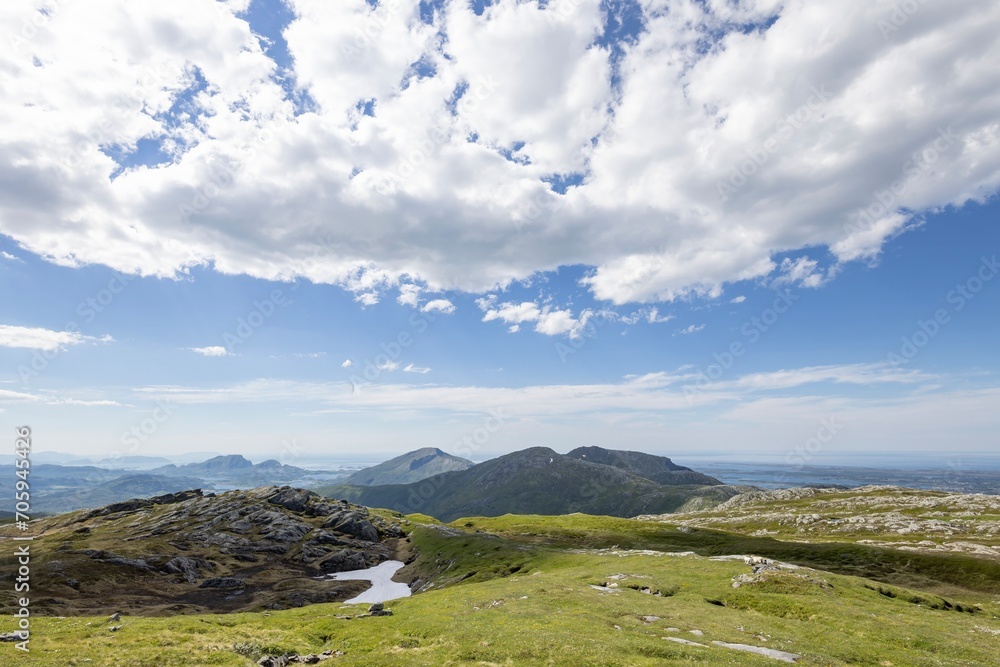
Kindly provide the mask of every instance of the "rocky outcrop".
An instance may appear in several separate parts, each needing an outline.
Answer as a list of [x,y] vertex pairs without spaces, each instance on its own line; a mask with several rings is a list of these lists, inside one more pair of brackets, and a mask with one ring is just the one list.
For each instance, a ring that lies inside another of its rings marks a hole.
[[296,655],[266,656],[261,658],[258,662],[259,667],[285,667],[292,664],[314,664],[344,654],[338,651],[329,650],[319,654]]
[[851,489],[817,488],[798,488],[742,493],[707,511],[643,516],[636,518],[674,524],[682,529],[698,527],[745,533],[755,536],[773,536],[797,539],[827,539],[927,553],[957,553],[1000,561],[1000,496],[919,490],[879,485]]
[[350,598],[364,590],[366,583],[330,580],[324,575],[375,566],[396,556],[397,541],[406,538],[399,524],[345,501],[326,498],[306,490],[282,486],[214,494],[194,490],[148,499],[136,499],[95,510],[41,520],[38,525],[41,534],[32,549],[59,553],[58,558],[42,559],[38,611],[49,604],[63,616],[75,609],[82,613],[106,606],[111,593],[116,607],[135,613],[163,613],[193,611],[234,611],[264,608],[275,609]]

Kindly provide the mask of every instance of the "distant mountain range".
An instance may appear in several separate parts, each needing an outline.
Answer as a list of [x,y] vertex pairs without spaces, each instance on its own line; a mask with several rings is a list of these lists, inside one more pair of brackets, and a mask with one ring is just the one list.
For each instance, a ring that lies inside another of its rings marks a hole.
[[[220,455],[197,463],[161,465],[151,469],[127,469],[125,464],[158,462],[158,457],[128,457],[113,460],[116,465],[58,465],[36,461],[32,469],[32,507],[35,512],[52,514],[196,488],[208,490],[242,489],[281,484],[316,488],[324,494],[375,507],[383,507],[408,513],[422,512],[444,520],[473,515],[492,516],[509,513],[561,514],[575,512],[627,516],[709,508],[738,492],[714,478],[673,463],[669,458],[634,452],[582,447],[563,455],[546,448],[532,448],[478,464],[434,448],[420,449],[354,473],[309,470],[270,459],[256,464],[241,455]],[[3,480],[14,480],[13,466],[0,466]],[[0,482],[0,493],[8,485]]]
[[413,483],[446,472],[466,470],[475,464],[471,461],[454,456],[436,448],[422,448],[354,473],[344,480],[342,484],[366,486]]
[[281,464],[278,460],[269,459],[256,465],[241,455],[220,455],[202,462],[180,465],[170,464],[153,469],[151,473],[163,475],[198,476],[210,479],[220,477],[225,478],[226,483],[250,487],[299,480],[309,476],[311,471],[294,466]]
[[[298,486],[313,486],[339,479],[344,473],[309,470],[271,460],[256,464],[240,455],[215,456],[203,462],[181,465],[169,464],[150,469],[137,470],[124,467],[126,458],[107,460],[121,465],[82,465],[59,465],[41,462],[34,456],[31,472],[32,509],[35,513],[54,514],[85,508],[90,508],[134,498],[166,494],[194,488],[213,489],[251,488],[276,484],[294,484]],[[10,487],[15,479],[13,465],[0,466],[0,493]],[[156,457],[135,457],[147,463]],[[51,457],[41,457],[44,462]]]
[[496,516],[508,513],[557,515],[577,512],[624,517],[712,507],[748,488],[726,486],[716,479],[673,464],[669,459],[635,452],[617,452],[596,447],[580,448],[565,456],[545,447],[535,447],[490,460],[459,471],[446,472],[415,483],[371,486],[337,484],[319,489],[322,494],[372,507],[382,507],[406,513],[425,513],[446,522],[465,516]]

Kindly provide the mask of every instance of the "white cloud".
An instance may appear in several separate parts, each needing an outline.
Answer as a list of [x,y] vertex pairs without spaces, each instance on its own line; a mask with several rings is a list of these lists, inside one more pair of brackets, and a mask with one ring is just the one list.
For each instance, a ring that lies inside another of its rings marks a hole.
[[[1000,88],[1000,5],[994,2],[926,3],[898,30],[884,36],[878,27],[892,7],[866,0],[725,3],[651,0],[643,4],[645,27],[613,66],[610,50],[594,45],[604,23],[599,0],[558,3],[499,2],[477,17],[467,2],[446,3],[431,26],[421,21],[412,0],[400,3],[289,1],[298,19],[284,31],[295,69],[288,74],[317,104],[298,110],[274,78],[276,68],[245,21],[232,14],[247,2],[125,3],[61,3],[37,35],[0,51],[0,85],[8,102],[0,113],[0,229],[26,250],[63,265],[104,264],[127,273],[173,277],[196,266],[272,279],[306,278],[349,288],[366,307],[400,283],[481,293],[565,265],[593,266],[583,283],[597,298],[617,304],[720,295],[729,282],[780,276],[808,286],[830,278],[829,267],[777,266],[775,255],[805,248],[827,248],[839,262],[873,257],[924,213],[986,199],[1000,187],[1000,98],[982,93]],[[107,153],[131,153],[141,139],[161,143],[166,162],[122,170]],[[546,332],[569,327],[567,317],[556,311],[530,319]],[[0,21],[17,27],[27,18],[23,4],[4,3]],[[546,184],[553,174],[578,176],[582,183],[558,195]],[[749,21],[770,26],[765,30],[741,30]],[[374,116],[357,110],[373,99]]]
[[341,367],[344,368],[349,368],[353,366],[353,362],[351,359],[347,359],[342,362]]
[[446,299],[437,299],[427,302],[421,309],[422,312],[439,312],[445,314],[450,314],[454,313],[456,309],[453,303]]
[[519,324],[524,322],[535,321],[539,319],[541,312],[537,304],[533,302],[523,302],[519,304],[515,304],[510,302],[504,303],[494,309],[490,302],[483,300],[478,301],[481,308],[486,311],[482,319],[483,323],[499,319],[506,323],[512,323]]
[[286,401],[296,403],[312,403],[338,408],[418,410],[484,411],[494,408],[508,409],[520,416],[567,415],[591,412],[631,412],[684,411],[700,407],[723,406],[728,409],[752,398],[783,396],[802,399],[802,392],[820,392],[824,387],[837,385],[914,387],[935,378],[921,372],[897,369],[887,364],[855,364],[840,366],[822,366],[747,375],[724,381],[704,383],[692,372],[659,372],[627,377],[620,382],[573,385],[537,385],[522,387],[501,387],[392,384],[370,384],[361,392],[353,392],[349,383],[315,383],[261,379],[231,386],[211,388],[156,386],[138,388],[133,391],[140,396],[167,398],[177,404],[211,404]]
[[733,298],[730,301],[731,304],[740,304],[746,301],[746,297],[741,295]]
[[815,288],[820,286],[826,281],[826,277],[822,271],[818,270],[818,262],[807,257],[801,257],[793,261],[787,258],[783,260],[779,268],[779,276],[773,281],[777,285],[799,285],[803,287]]
[[476,301],[479,306],[485,313],[482,322],[498,320],[510,325],[507,329],[509,333],[518,333],[521,329],[521,324],[528,322],[535,322],[534,331],[551,336],[565,334],[572,338],[578,337],[581,330],[595,313],[588,310],[582,311],[579,317],[575,317],[570,310],[555,308],[548,304],[541,306],[533,302],[512,303],[508,302],[497,305],[495,295]]
[[19,262],[23,262],[23,260],[16,256],[9,253],[5,251],[0,251],[0,258],[10,261]]
[[59,350],[71,345],[77,345],[87,342],[94,343],[98,342],[103,343],[113,342],[113,338],[107,335],[100,337],[85,336],[77,332],[67,331],[55,331],[42,328],[0,325],[0,347],[37,349],[35,350],[50,351]]
[[688,335],[702,331],[705,328],[706,324],[696,325],[692,324],[685,328],[680,331],[681,334]]
[[41,400],[39,397],[31,394],[9,390],[0,389],[0,401],[36,401]]
[[655,307],[651,307],[646,314],[646,321],[651,324],[662,323],[670,321],[675,318],[671,315],[659,315],[659,310]]
[[574,337],[578,335],[581,328],[593,314],[589,311],[584,311],[578,320],[569,310],[554,308],[548,304],[541,306],[534,302],[524,302],[520,303],[506,302],[497,305],[495,296],[477,300],[479,307],[486,312],[481,321],[486,322],[498,320],[510,325],[507,331],[514,333],[520,331],[520,325],[526,322],[535,322],[535,331],[547,335],[555,335],[566,334]]
[[553,310],[545,309],[539,315],[535,330],[540,333],[548,335],[571,334],[578,330],[580,323],[572,314],[570,310]]
[[376,305],[380,300],[378,293],[374,292],[365,292],[358,294],[355,298],[356,301],[366,306]]
[[404,367],[402,371],[411,373],[426,374],[432,370],[428,367],[418,367],[411,363]]
[[66,398],[46,402],[50,405],[63,405],[89,407],[123,407],[123,404],[112,400],[88,400]]
[[419,286],[411,284],[401,284],[399,287],[399,295],[397,298],[397,302],[402,305],[408,305],[415,308],[419,305],[419,295],[421,290]]
[[391,360],[387,360],[379,364],[375,365],[375,369],[379,371],[396,371],[399,367],[399,363]]
[[193,347],[188,349],[198,354],[208,357],[217,357],[232,356],[230,352],[223,346],[208,346],[206,347]]

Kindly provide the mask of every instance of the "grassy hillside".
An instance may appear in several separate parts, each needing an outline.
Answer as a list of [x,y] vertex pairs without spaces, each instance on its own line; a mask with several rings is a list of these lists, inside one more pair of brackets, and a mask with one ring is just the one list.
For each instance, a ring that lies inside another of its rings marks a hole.
[[[632,666],[686,664],[759,666],[781,664],[773,659],[728,648],[714,642],[770,648],[799,655],[798,665],[862,665],[911,667],[993,665],[1000,650],[1000,605],[995,596],[957,588],[948,596],[819,571],[757,565],[758,573],[741,558],[720,559],[647,550],[690,534],[654,523],[597,517],[506,517],[462,520],[446,527],[424,517],[396,518],[420,550],[420,557],[407,568],[422,593],[388,604],[393,616],[363,617],[365,609],[334,603],[276,612],[179,616],[167,618],[124,617],[111,633],[107,617],[34,618],[31,664],[43,666],[187,667],[191,665],[250,667],[264,654],[340,651],[342,655],[320,664],[382,666],[503,665]],[[12,617],[0,618],[0,632],[13,629]],[[628,536],[635,544],[608,545],[609,540]],[[726,538],[719,536],[714,544],[721,550]]]

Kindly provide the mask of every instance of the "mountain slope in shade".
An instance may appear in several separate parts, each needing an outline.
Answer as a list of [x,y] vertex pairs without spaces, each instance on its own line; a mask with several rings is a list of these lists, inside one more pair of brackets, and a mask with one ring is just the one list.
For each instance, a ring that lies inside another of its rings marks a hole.
[[345,479],[344,484],[365,486],[399,484],[406,484],[420,481],[445,472],[466,470],[474,465],[471,461],[451,455],[437,448],[422,448],[357,472]]
[[633,451],[611,450],[595,446],[578,448],[569,452],[567,456],[585,461],[613,466],[644,478],[649,479],[663,485],[723,485],[721,481],[715,478],[674,463],[669,458]]
[[648,508],[658,507],[660,512],[670,512],[685,508],[705,508],[713,506],[748,488],[722,485],[665,486],[616,467],[561,455],[548,448],[536,447],[506,455],[474,466],[464,471],[449,472],[411,484],[376,486],[335,485],[320,489],[323,494],[373,507],[383,507],[406,513],[421,512],[445,521],[472,516],[496,516],[509,513],[557,515],[577,512],[624,517],[654,512]]

